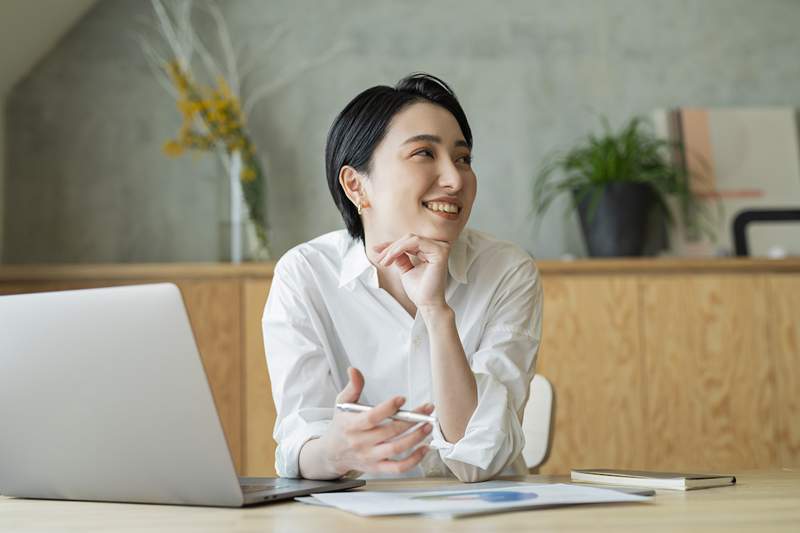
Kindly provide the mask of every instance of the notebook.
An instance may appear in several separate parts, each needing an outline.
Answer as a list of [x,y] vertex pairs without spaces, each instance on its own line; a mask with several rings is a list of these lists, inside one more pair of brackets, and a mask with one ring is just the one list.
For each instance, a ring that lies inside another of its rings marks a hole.
[[577,482],[600,483],[604,484],[643,487],[658,489],[687,490],[730,485],[736,484],[736,478],[732,475],[686,473],[600,469],[571,470],[571,480]]

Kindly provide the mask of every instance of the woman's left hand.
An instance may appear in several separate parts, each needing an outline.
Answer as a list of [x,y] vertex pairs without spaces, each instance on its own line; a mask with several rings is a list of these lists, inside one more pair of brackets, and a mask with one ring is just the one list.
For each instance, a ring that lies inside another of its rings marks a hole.
[[394,265],[401,271],[401,281],[408,297],[419,308],[432,307],[446,305],[445,295],[450,247],[450,242],[435,240],[410,233],[393,242],[385,242],[372,247],[379,254],[376,259],[378,266],[387,267]]

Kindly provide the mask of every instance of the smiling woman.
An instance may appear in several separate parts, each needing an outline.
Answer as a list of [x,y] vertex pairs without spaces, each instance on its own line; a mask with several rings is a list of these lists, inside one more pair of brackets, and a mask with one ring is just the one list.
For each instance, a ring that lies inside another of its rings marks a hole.
[[[356,96],[332,122],[325,154],[328,186],[347,227],[294,247],[278,262],[263,317],[264,340],[276,409],[276,469],[281,476],[326,479],[344,476],[453,475],[464,481],[480,481],[501,473],[524,473],[522,420],[541,335],[542,292],[538,272],[530,256],[518,247],[465,227],[476,196],[477,179],[471,165],[473,141],[467,118],[452,90],[443,80],[427,74],[413,74],[393,86],[375,86]],[[416,412],[434,415],[434,422],[416,425],[388,419],[408,402]],[[334,410],[336,402],[375,405],[368,412],[356,413]]]

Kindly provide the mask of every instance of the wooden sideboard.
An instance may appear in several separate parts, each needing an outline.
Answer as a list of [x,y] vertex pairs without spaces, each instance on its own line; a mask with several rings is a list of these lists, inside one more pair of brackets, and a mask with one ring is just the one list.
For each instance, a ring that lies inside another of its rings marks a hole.
[[[728,470],[800,466],[800,260],[717,259],[709,260],[634,259],[620,260],[538,261],[545,288],[544,335],[537,370],[551,380],[557,397],[551,454],[541,469],[542,473],[563,473],[574,467]],[[274,413],[264,355],[260,319],[272,277],[273,264],[234,264],[0,266],[0,294],[6,294],[170,281],[177,284],[182,292],[237,470],[244,475],[274,475]]]

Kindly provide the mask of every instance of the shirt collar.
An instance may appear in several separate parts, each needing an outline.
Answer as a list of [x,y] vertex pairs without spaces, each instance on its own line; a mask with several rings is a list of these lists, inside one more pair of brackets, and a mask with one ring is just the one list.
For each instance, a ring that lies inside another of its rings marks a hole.
[[[370,262],[366,254],[364,246],[361,240],[348,237],[346,247],[343,252],[339,281],[340,288],[346,285],[367,271],[371,271],[375,268]],[[467,284],[466,272],[467,268],[467,243],[463,232],[451,247],[448,263],[448,270],[451,277],[460,283]]]

